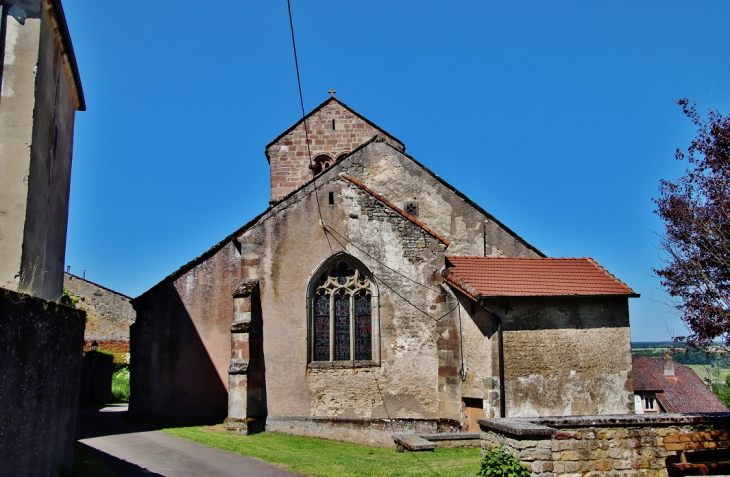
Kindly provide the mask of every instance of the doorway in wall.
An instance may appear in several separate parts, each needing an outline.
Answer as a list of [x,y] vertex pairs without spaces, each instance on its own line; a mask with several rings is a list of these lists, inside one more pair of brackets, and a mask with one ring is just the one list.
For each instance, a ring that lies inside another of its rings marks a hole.
[[480,429],[476,419],[484,418],[483,401],[482,399],[472,398],[465,398],[462,398],[466,408],[467,426],[466,432],[480,432]]

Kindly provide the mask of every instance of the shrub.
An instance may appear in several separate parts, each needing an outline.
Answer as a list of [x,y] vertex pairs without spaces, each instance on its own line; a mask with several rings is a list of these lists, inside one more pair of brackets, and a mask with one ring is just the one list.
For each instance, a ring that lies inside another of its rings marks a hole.
[[530,477],[531,472],[526,466],[522,465],[518,459],[507,451],[504,447],[493,447],[485,453],[481,463],[481,468],[477,475],[483,477]]
[[123,366],[114,373],[112,377],[112,397],[114,402],[129,402],[130,394],[130,386],[129,382],[130,376],[129,366]]

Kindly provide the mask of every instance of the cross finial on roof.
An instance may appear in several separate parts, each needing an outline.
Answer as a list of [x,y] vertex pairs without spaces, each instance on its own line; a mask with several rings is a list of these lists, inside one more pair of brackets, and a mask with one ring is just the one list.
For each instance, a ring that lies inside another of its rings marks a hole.
[[336,94],[336,92],[333,88],[329,88],[331,89],[327,92],[330,94],[330,97],[334,97],[334,94]]

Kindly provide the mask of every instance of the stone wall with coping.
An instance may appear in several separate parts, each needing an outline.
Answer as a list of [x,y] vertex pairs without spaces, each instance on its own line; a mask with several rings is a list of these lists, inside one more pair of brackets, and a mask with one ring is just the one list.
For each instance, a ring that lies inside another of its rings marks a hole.
[[545,477],[560,476],[603,475],[622,476],[626,475],[657,476],[668,476],[668,464],[677,461],[676,453],[664,449],[664,437],[692,432],[695,427],[711,426],[718,430],[730,427],[730,413],[720,414],[687,415],[683,414],[641,415],[581,416],[527,419],[523,418],[480,419],[482,453],[494,446],[503,446],[531,470],[533,476]]
[[0,475],[58,476],[70,468],[76,423],[81,368],[84,325],[84,312],[61,305],[0,288],[0,360],[3,375],[0,388]]
[[430,419],[406,418],[384,419],[361,419],[278,416],[269,416],[266,421],[266,432],[277,432],[351,442],[366,445],[385,447],[394,447],[393,434],[445,434],[459,432],[461,428],[460,421],[452,419]]

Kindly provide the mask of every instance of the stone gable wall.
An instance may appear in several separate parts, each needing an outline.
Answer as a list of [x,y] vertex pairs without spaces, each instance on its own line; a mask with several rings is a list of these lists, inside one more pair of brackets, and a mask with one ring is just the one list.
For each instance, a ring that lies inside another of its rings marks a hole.
[[[378,133],[383,133],[345,108],[336,101],[332,101],[321,109],[306,119],[312,160],[323,153],[335,162],[342,155],[355,149]],[[276,202],[313,178],[303,123],[268,147],[266,153],[270,163],[271,193],[271,201]]]
[[[129,328],[134,321],[136,316],[131,303],[131,298],[100,286],[77,276],[64,273],[64,288],[68,289],[71,295],[79,297],[78,307],[83,308],[87,313],[87,323],[84,337],[86,342],[96,341],[100,343],[108,341],[116,342],[121,341],[129,342]],[[102,344],[99,350],[110,351],[105,349]]]

